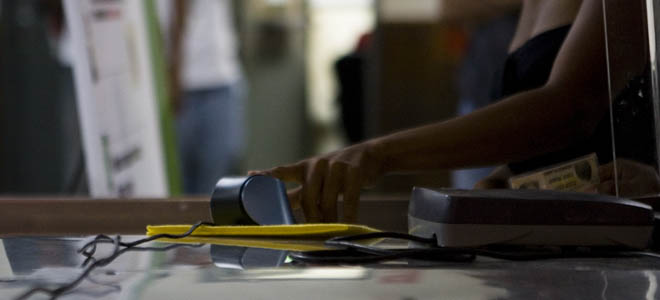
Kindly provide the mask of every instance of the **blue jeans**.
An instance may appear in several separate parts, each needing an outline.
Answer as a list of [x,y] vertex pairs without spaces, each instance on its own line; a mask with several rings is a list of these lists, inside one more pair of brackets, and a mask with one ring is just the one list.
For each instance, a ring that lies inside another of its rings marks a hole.
[[238,172],[244,144],[244,109],[242,85],[239,83],[234,85],[227,85],[209,89],[185,91],[182,96],[182,106],[177,119],[178,148],[182,169],[184,192],[188,194],[210,194],[219,178]]

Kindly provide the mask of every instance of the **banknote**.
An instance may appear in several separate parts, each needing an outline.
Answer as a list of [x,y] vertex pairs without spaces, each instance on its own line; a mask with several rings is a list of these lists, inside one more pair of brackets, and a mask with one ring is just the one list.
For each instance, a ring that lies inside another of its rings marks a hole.
[[589,192],[594,191],[595,187],[600,181],[598,174],[598,160],[596,154],[594,153],[570,161],[527,173],[515,176],[509,179],[509,184],[512,189],[540,189],[566,191]]

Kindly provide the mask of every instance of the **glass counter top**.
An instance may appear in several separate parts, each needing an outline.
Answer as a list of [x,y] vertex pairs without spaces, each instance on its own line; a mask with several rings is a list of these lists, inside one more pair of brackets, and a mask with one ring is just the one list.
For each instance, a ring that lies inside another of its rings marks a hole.
[[[657,279],[660,275],[660,260],[651,258],[573,259],[561,259],[515,262],[479,257],[476,261],[468,263],[405,261],[359,266],[328,266],[303,264],[291,261],[285,251],[213,245],[195,245],[152,242],[145,247],[170,247],[163,251],[128,251],[106,266],[96,268],[76,288],[57,299],[356,299],[658,299]],[[63,237],[18,237],[2,239],[0,254],[0,299],[14,299],[34,287],[41,286],[53,288],[72,281],[84,270],[80,266],[86,258],[76,251],[91,238]],[[100,245],[95,257],[107,256],[111,251],[112,245]],[[36,293],[27,299],[48,299],[48,294]],[[121,239],[129,242],[141,236],[126,236]]]

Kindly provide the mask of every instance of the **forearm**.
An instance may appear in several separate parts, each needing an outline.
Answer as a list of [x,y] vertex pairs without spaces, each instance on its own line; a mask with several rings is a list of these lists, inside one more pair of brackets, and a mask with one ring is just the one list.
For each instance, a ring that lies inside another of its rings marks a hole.
[[288,165],[251,173],[275,176],[283,180],[297,182],[302,185],[291,193],[289,200],[301,202],[308,221],[335,221],[337,212],[337,196],[343,194],[344,214],[350,222],[356,216],[361,188],[372,184],[386,173],[435,169],[448,169],[497,164],[520,160],[565,147],[592,134],[599,122],[605,117],[609,103],[604,52],[602,6],[601,0],[584,0],[579,13],[555,60],[548,82],[545,86],[516,94],[495,104],[465,116],[367,141],[338,151],[317,156]]
[[[384,173],[431,169],[450,169],[499,164],[520,160],[563,148],[592,134],[595,127],[605,114],[607,106],[607,93],[563,94],[559,88],[544,87],[519,94],[468,115],[450,120],[389,135],[372,141],[374,152],[382,158]],[[582,105],[579,101],[588,101],[594,105]]]
[[602,2],[598,0],[584,0],[579,13],[556,58],[548,82],[545,86],[517,94],[471,114],[444,122],[390,135],[373,141],[373,152],[380,156],[384,172],[406,171],[424,169],[449,169],[506,163],[524,159],[563,148],[592,134],[598,124],[606,114],[609,105],[602,9]]

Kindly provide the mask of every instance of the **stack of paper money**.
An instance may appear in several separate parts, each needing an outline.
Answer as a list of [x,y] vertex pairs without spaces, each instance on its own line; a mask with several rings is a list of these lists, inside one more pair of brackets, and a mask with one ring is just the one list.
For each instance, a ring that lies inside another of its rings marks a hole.
[[564,163],[516,176],[510,178],[509,182],[512,189],[544,189],[566,191],[589,192],[594,191],[596,186],[600,181],[598,174],[598,162],[596,154],[593,153],[586,156]]

